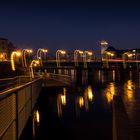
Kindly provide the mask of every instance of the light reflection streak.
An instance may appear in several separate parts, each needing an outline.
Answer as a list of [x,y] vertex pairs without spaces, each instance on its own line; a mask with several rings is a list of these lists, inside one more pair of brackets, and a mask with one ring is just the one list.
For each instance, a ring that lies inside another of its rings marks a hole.
[[57,99],[57,108],[58,116],[61,117],[62,115],[62,105],[65,106],[66,104],[66,88],[63,88],[63,94],[58,94]]
[[36,131],[36,125],[37,127],[40,123],[40,114],[38,110],[35,110],[33,113],[32,126],[33,139],[34,137],[35,139]]
[[109,83],[109,84],[105,90],[105,96],[106,98],[108,103],[111,103],[113,99],[113,97],[116,93],[116,88],[114,83],[113,82]]
[[113,70],[113,81],[115,81],[115,70]]
[[78,101],[80,108],[84,106],[84,99],[81,95],[78,99]]
[[132,72],[131,70],[129,74],[130,78],[131,80],[132,78]]
[[93,94],[92,87],[89,85],[85,90],[83,96],[81,95],[76,97],[75,102],[75,106],[76,116],[80,116],[80,109],[85,109],[87,112],[89,109],[89,103],[93,101],[94,95]]
[[81,109],[84,105],[84,98],[82,96],[78,96],[77,98],[76,96],[75,105],[75,109],[77,118],[78,117],[80,116],[80,107]]
[[100,70],[98,71],[99,81],[101,80],[101,71]]
[[93,101],[93,99],[94,95],[93,97],[92,87],[89,85],[85,90],[84,95],[85,107],[86,111],[89,110],[89,101]]
[[133,82],[131,81],[133,80],[128,80],[124,85],[124,92],[125,96],[124,97],[126,101],[132,101],[134,98],[134,94],[135,86]]

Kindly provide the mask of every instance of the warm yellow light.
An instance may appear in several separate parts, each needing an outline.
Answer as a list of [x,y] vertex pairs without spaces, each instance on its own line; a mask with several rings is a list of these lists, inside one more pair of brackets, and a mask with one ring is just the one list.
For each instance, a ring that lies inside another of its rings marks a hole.
[[4,56],[2,53],[0,56],[1,59],[5,57]]
[[18,52],[15,51],[11,53],[11,66],[13,71],[15,71],[15,65],[14,60],[14,56],[20,56],[21,54],[22,53]]
[[34,52],[30,49],[27,49],[28,54],[29,53],[30,53]]
[[61,101],[63,105],[66,105],[66,95],[61,95]]
[[92,56],[90,55],[94,54],[92,52],[88,52],[88,55]]
[[33,67],[34,66],[36,66],[40,63],[39,62],[38,60],[32,60],[31,64],[30,65],[30,77],[33,78],[34,78]]
[[125,83],[124,87],[125,97],[126,100],[131,101],[134,97],[134,93],[135,87],[132,81],[130,80],[129,80]]
[[114,56],[114,53],[109,54],[112,56]]
[[109,102],[110,104],[113,99],[113,97],[116,93],[115,83],[114,85],[114,83],[110,83],[105,91],[105,93],[107,100],[108,104]]
[[92,87],[90,86],[89,85],[87,91],[88,89],[88,97],[89,101],[92,101],[93,100],[93,96]]
[[34,62],[37,64],[39,64],[39,61],[37,60]]
[[21,56],[21,53],[20,52],[16,52],[17,57],[18,56]]
[[62,54],[66,54],[66,51],[61,50],[60,53]]
[[106,51],[107,55],[114,56],[114,53],[108,52],[107,53]]
[[36,112],[36,120],[38,124],[40,121],[40,115],[38,109]]
[[80,53],[78,54],[83,54],[83,51],[79,51],[81,50],[77,51]]
[[128,57],[132,57],[134,55],[132,54],[128,54]]
[[46,53],[47,52],[49,51],[46,49],[42,49],[42,51]]
[[109,44],[108,43],[108,42],[104,40],[103,39],[100,43],[102,45],[104,46]]
[[84,106],[84,98],[83,97],[79,97],[79,106],[82,107]]

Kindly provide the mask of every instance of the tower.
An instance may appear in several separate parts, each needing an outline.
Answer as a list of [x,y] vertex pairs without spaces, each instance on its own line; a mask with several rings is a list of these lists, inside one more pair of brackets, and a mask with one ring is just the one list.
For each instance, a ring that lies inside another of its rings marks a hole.
[[101,57],[103,60],[103,56],[104,52],[108,47],[108,42],[106,40],[102,40],[100,41],[101,53]]

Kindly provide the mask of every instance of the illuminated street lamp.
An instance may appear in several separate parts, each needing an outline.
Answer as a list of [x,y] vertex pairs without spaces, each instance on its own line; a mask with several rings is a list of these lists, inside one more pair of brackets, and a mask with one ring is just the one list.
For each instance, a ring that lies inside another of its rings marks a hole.
[[37,66],[39,63],[39,61],[37,60],[32,60],[30,66],[29,65],[30,71],[29,70],[30,74],[30,77],[33,78],[34,78],[33,66]]
[[129,58],[135,55],[134,53],[126,52],[125,53],[124,52],[122,56],[123,62],[123,66],[125,70],[126,68],[126,61],[125,56],[127,55]]
[[19,57],[21,54],[21,52],[15,51],[11,53],[11,66],[13,71],[15,71],[15,66],[14,57],[17,56]]
[[46,53],[45,54],[49,51],[47,49],[39,48],[37,51],[37,59],[39,59],[41,67],[43,65],[42,62],[42,53]]
[[90,56],[92,56],[94,54],[90,51],[84,51],[83,55],[84,67],[85,68],[87,68],[87,55]]
[[79,50],[75,50],[74,53],[74,61],[76,68],[78,65],[78,54],[82,55],[83,53],[83,51]]
[[66,51],[62,50],[57,50],[56,53],[56,59],[57,67],[60,67],[60,56],[58,55],[62,54],[62,55],[66,54]]
[[23,49],[22,52],[22,66],[26,68],[27,67],[26,56],[25,54],[28,53],[32,53],[32,50],[30,49]]
[[[108,63],[109,59],[110,58],[114,57],[115,54],[112,52],[106,51],[104,51],[105,57],[106,67],[109,68],[109,61]],[[104,60],[104,59],[103,58],[103,60]]]

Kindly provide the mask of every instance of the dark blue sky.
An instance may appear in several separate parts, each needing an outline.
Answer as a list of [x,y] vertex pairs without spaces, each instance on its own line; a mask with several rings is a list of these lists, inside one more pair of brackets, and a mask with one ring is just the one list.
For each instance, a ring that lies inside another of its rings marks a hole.
[[92,2],[90,1],[69,1],[67,0],[63,1],[59,1],[27,0],[4,0],[0,5],[0,37],[5,37],[12,41],[15,44],[22,47],[28,45],[34,48],[43,47],[47,47],[51,51],[58,49],[63,48],[69,51],[78,48],[78,49],[93,50],[97,51],[100,50],[99,45],[99,41],[103,39],[108,40],[111,45],[118,49],[135,48],[140,48],[140,12],[139,3],[134,1],[102,1],[100,0]]

